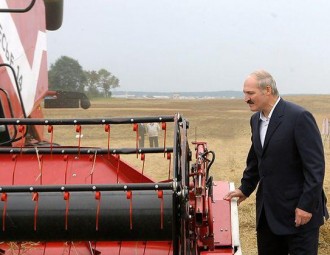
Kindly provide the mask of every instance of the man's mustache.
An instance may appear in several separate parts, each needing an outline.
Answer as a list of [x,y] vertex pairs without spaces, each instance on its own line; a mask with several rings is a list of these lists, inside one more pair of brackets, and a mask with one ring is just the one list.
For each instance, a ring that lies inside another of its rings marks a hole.
[[251,99],[246,102],[248,104],[254,104],[254,103]]

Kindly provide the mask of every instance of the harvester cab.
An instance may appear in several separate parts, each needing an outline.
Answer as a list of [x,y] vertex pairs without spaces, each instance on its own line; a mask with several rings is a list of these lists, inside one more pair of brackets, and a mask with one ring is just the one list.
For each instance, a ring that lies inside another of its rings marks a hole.
[[[190,123],[180,114],[162,116],[95,118],[49,119],[43,117],[42,108],[43,99],[49,94],[47,77],[46,44],[46,30],[59,28],[62,22],[63,0],[8,0],[0,2],[0,91],[0,191],[1,195],[0,208],[0,254],[78,254],[82,255],[111,254],[193,254],[197,255],[218,254],[241,254],[239,239],[237,207],[236,203],[223,200],[224,195],[234,188],[232,182],[213,180],[211,168],[215,159],[215,153],[208,149],[206,142],[189,143],[187,132]],[[171,146],[166,146],[165,139],[162,147],[152,148],[140,148],[137,142],[134,148],[122,148],[110,143],[111,128],[117,125],[131,125],[138,136],[138,123],[158,122],[165,131],[171,124],[172,138]],[[155,182],[141,171],[120,158],[125,154],[135,154],[142,159],[147,155],[163,154],[170,164],[164,171],[168,172],[168,177],[163,181]],[[103,148],[98,145],[85,147],[80,144],[81,131],[87,126],[92,125],[104,130],[107,146]],[[73,127],[78,136],[78,145],[63,146],[53,142],[52,138],[60,126]],[[45,143],[44,130],[50,135],[51,139]]]

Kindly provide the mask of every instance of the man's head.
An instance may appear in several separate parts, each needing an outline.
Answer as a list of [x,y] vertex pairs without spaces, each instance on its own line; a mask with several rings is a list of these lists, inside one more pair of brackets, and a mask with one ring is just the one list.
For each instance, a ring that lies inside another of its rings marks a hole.
[[245,80],[243,89],[244,97],[245,102],[249,104],[251,111],[262,111],[267,117],[277,99],[279,94],[276,85],[276,83],[272,76],[267,72],[263,70],[259,70],[250,74]]

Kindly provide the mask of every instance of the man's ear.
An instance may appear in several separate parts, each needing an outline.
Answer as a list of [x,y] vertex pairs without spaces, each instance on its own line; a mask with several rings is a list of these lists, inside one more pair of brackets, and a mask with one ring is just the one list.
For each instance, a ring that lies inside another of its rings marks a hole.
[[266,93],[267,95],[271,95],[272,93],[272,89],[270,85],[267,85],[266,88]]

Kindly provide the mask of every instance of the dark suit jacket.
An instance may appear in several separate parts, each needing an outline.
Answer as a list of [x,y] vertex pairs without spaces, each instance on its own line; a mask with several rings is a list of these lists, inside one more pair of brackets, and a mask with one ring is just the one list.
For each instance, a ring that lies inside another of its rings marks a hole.
[[[244,195],[249,196],[255,189],[258,184],[258,190],[256,196],[257,227],[263,209],[270,227],[275,234],[282,235],[292,234],[302,231],[318,227],[324,223],[324,217],[326,210],[324,199],[323,187],[323,183],[325,172],[325,166],[323,146],[319,130],[312,114],[301,107],[292,103],[280,99],[272,114],[266,135],[263,148],[261,144],[259,132],[259,121],[260,113],[258,112],[253,115],[250,122],[252,134],[252,144],[247,159],[247,166],[244,172],[240,189],[241,189]],[[295,210],[297,207],[313,214],[312,218],[308,224],[300,227],[295,227]]]

